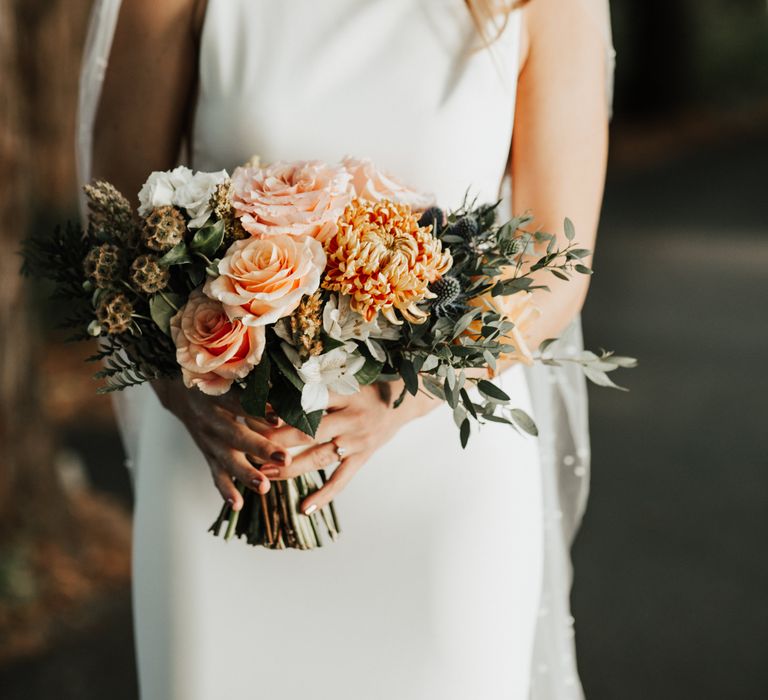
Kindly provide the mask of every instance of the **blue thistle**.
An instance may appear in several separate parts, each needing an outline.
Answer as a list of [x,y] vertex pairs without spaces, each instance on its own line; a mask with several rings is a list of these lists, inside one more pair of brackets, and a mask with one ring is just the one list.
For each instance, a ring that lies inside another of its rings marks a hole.
[[430,290],[437,296],[432,302],[432,310],[439,316],[445,315],[458,304],[462,295],[462,287],[460,282],[456,277],[450,276],[446,276],[437,280],[430,285]]
[[432,231],[434,235],[438,235],[440,231],[443,227],[445,222],[445,216],[443,211],[439,207],[433,206],[424,211],[418,221],[419,227],[425,227],[432,224]]

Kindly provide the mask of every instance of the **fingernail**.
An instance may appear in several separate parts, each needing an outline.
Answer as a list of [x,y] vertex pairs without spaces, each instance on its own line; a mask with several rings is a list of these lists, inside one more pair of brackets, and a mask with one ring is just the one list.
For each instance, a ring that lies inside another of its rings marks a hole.
[[306,515],[311,515],[316,509],[317,511],[317,505],[315,504],[311,504],[311,505],[307,507],[304,511],[305,516]]
[[278,425],[280,420],[279,417],[275,414],[266,414],[266,419],[270,424],[274,425]]
[[266,477],[275,477],[279,475],[279,469],[275,467],[270,467],[266,468],[262,468],[261,471]]
[[231,497],[226,499],[227,502],[233,510],[238,510],[235,507],[234,499],[231,498]]
[[280,452],[274,452],[271,456],[272,461],[283,463],[285,462],[286,456],[284,453]]
[[260,485],[261,481],[262,480],[258,478],[254,478],[250,480],[252,485],[256,486]]

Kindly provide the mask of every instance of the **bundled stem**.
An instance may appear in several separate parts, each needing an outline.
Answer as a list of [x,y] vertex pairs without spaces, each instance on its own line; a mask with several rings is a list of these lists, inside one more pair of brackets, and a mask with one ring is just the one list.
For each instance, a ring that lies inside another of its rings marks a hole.
[[308,515],[301,513],[298,507],[301,500],[321,487],[327,480],[323,469],[283,481],[276,481],[268,493],[258,494],[241,484],[236,485],[244,500],[243,508],[236,512],[228,503],[223,506],[217,518],[208,531],[219,537],[225,522],[224,539],[229,541],[232,537],[245,538],[248,544],[274,549],[295,548],[305,550],[323,546],[327,539],[334,542],[341,533],[336,513],[332,503]]

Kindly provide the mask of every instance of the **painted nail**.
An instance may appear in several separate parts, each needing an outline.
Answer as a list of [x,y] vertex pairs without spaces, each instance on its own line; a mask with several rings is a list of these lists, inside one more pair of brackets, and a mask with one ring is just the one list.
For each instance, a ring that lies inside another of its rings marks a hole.
[[305,516],[306,515],[311,515],[316,509],[317,511],[317,505],[315,504],[311,504],[311,505],[307,507],[304,511]]
[[261,471],[265,476],[269,478],[278,476],[280,472],[278,468],[274,467],[268,467],[266,468],[262,468]]
[[261,483],[261,479],[257,478],[253,478],[252,480],[251,478],[251,484],[255,486],[257,486]]
[[284,463],[286,458],[285,454],[281,452],[275,452],[271,454],[271,459],[276,462],[280,463]]

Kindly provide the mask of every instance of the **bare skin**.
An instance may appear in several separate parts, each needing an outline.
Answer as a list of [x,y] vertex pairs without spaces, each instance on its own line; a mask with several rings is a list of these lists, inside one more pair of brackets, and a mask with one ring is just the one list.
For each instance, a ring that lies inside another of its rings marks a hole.
[[[605,91],[605,48],[600,29],[579,3],[561,3],[556,0],[534,0],[523,9],[521,65],[510,166],[514,184],[513,211],[533,210],[540,228],[558,234],[566,215],[574,221],[580,246],[594,248],[605,175],[608,118]],[[262,493],[269,489],[269,480],[289,478],[337,462],[337,445],[346,455],[324,487],[302,501],[305,513],[328,503],[382,445],[391,439],[404,424],[435,409],[437,402],[422,392],[394,410],[392,404],[402,385],[366,387],[353,396],[334,396],[314,440],[285,425],[252,420],[238,422],[239,405],[231,399],[214,399],[184,388],[180,381],[155,384],[162,404],[183,422],[208,461],[217,489],[237,510],[243,503],[231,477]],[[137,193],[148,171],[173,167],[191,116],[195,89],[198,39],[205,4],[199,0],[124,0],[109,66],[95,134],[95,176],[105,178],[127,193]],[[560,333],[582,308],[590,279],[580,276],[566,284],[546,275],[551,292],[536,292],[535,303],[543,313],[528,337],[531,347]],[[307,445],[306,451],[292,459],[285,449],[295,445]],[[282,463],[274,456],[284,454]]]

